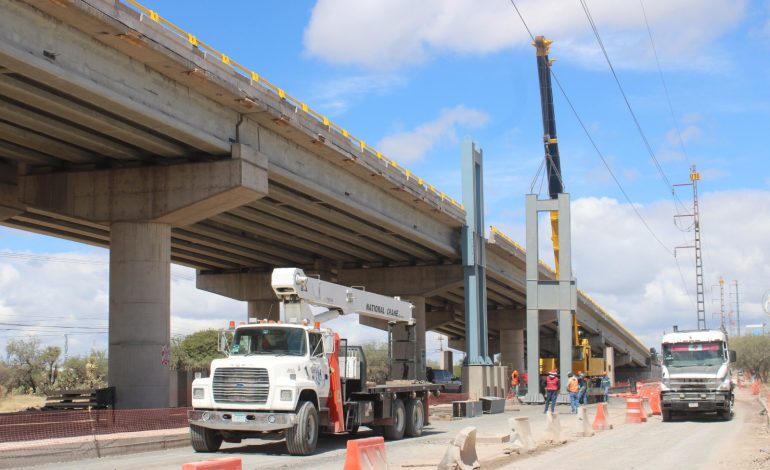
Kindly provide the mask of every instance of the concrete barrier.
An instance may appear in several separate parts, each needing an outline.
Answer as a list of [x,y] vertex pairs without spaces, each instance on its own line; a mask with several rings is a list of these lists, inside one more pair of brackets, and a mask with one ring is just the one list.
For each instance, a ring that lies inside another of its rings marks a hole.
[[242,470],[242,461],[240,457],[229,457],[227,458],[217,459],[183,464],[182,470]]
[[589,437],[594,435],[591,423],[589,421],[587,409],[585,406],[581,406],[578,408],[577,419],[577,430],[576,435],[583,437]]
[[546,415],[546,422],[545,437],[546,441],[557,444],[567,442],[562,437],[561,426],[558,412],[548,412]]
[[380,436],[375,437],[351,440],[347,440],[347,448],[346,459],[343,470],[387,470],[388,466],[384,444],[384,438]]
[[522,451],[529,452],[534,452],[537,448],[537,444],[533,436],[528,418],[526,417],[515,417],[508,420],[511,431],[510,441],[512,445],[512,450],[518,452]]
[[480,464],[476,452],[476,427],[466,427],[456,436],[453,442],[449,445],[441,462],[438,466],[438,470],[471,470],[480,468]]

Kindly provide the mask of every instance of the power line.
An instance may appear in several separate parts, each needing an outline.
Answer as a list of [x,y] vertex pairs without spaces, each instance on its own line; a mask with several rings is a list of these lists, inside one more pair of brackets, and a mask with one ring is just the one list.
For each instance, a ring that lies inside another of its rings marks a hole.
[[[626,200],[641,222],[652,236],[666,252],[673,256],[674,252],[662,241],[652,229],[630,198],[597,145],[562,85],[555,71],[550,71],[562,95],[565,99],[589,141]],[[530,38],[534,41],[534,36],[517,6],[514,0],[510,0]]]
[[651,158],[661,178],[664,182],[667,190],[675,199],[676,197],[673,187],[665,173],[652,148],[630,103],[608,54],[598,31],[598,29],[585,0],[580,0],[581,5],[587,18],[612,74],[636,127]]
[[639,0],[650,42],[665,95],[672,120],[676,130],[680,146],[684,156],[688,163],[688,166],[692,166],[687,152],[684,145],[684,141],[676,118],[666,81],[662,69],[650,26],[648,20],[643,0]]

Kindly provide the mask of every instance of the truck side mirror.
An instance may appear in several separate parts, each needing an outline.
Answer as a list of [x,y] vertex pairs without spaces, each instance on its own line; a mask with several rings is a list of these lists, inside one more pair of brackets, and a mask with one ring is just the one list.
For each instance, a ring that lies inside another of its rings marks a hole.
[[335,339],[333,335],[324,335],[323,340],[324,352],[328,354],[335,352]]
[[226,354],[229,354],[229,343],[228,339],[227,334],[225,331],[221,331],[218,340],[218,345],[217,350]]
[[731,363],[735,363],[737,359],[737,355],[735,350],[729,350],[729,362]]

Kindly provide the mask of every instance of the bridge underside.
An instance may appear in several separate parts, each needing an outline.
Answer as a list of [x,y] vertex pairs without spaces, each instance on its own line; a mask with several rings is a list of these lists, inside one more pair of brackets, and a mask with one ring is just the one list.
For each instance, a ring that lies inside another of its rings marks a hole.
[[[339,129],[320,121],[277,94],[223,65],[220,58],[202,51],[121,4],[103,0],[53,2],[32,0],[3,3],[0,9],[0,224],[111,249],[111,312],[124,301],[112,298],[114,291],[128,303],[135,292],[115,288],[143,268],[132,257],[151,257],[162,283],[165,263],[172,262],[198,269],[198,286],[248,302],[253,313],[275,301],[267,283],[253,282],[275,267],[296,266],[327,279],[418,300],[425,329],[445,334],[460,348],[465,337],[464,298],[459,239],[465,211],[419,178],[396,168]],[[490,351],[504,350],[512,331],[524,331],[524,251],[508,239],[493,232],[487,247],[487,289]],[[646,347],[585,296],[579,296],[578,318],[589,337],[614,348],[626,363],[645,366]],[[540,333],[547,339],[555,331],[554,320],[544,314]],[[158,316],[168,316],[167,292],[157,292]],[[157,250],[143,254],[141,240],[158,244]],[[541,277],[552,278],[553,274],[542,266]],[[551,352],[548,340],[542,342],[544,354]]]

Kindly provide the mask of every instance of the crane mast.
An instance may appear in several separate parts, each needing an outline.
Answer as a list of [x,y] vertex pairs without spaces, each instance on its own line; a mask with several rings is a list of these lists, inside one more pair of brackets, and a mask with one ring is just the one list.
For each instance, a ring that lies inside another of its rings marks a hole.
[[[556,199],[559,193],[564,193],[564,184],[561,171],[560,158],[556,127],[551,71],[552,62],[549,58],[549,52],[552,41],[547,39],[543,36],[536,36],[533,45],[536,50],[541,106],[546,175],[548,182],[549,195],[550,199]],[[558,222],[558,212],[552,211],[550,217],[556,279],[560,279],[559,239]],[[574,312],[572,317],[573,339],[573,346],[580,346],[578,331],[578,323]]]

